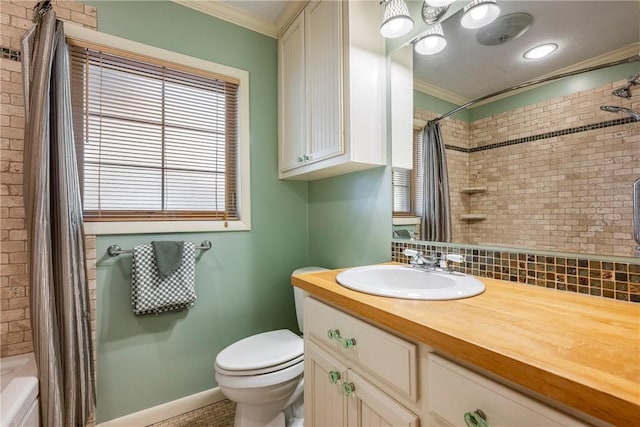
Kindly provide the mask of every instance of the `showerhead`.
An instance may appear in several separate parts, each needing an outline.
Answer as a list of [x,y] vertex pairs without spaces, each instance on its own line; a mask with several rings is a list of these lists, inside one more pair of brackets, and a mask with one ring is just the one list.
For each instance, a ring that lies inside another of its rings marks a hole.
[[615,106],[601,106],[600,109],[604,111],[615,113],[617,112],[621,112],[628,115],[638,121],[640,121],[640,113],[625,107]]
[[629,78],[629,79],[625,85],[619,88],[612,91],[612,95],[623,98],[631,98],[632,95],[631,90],[631,86],[636,85],[640,85],[640,72],[634,76]]
[[623,98],[631,98],[632,94],[630,88],[631,84],[628,84],[624,86],[613,91],[612,90],[612,95]]

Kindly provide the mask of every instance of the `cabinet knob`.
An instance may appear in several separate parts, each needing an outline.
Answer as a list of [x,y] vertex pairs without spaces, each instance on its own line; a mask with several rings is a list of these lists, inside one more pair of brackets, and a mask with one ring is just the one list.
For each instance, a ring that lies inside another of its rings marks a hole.
[[346,397],[350,397],[354,394],[355,390],[355,385],[352,383],[344,383],[343,386],[343,390],[344,394]]
[[347,338],[343,340],[343,347],[346,349],[352,348],[356,345],[356,341],[355,338]]
[[298,156],[297,158],[297,162],[303,162],[304,160],[304,156]]
[[341,340],[340,331],[337,329],[330,329],[329,331],[328,329],[327,335],[330,340]]
[[332,384],[337,384],[339,381],[341,377],[340,372],[334,371],[330,371],[329,374],[329,379]]
[[309,156],[305,154],[305,155],[302,156],[304,161],[310,160],[310,156]]
[[465,422],[468,427],[490,427],[486,420],[486,416],[482,410],[478,409],[473,412],[468,412],[464,414],[464,418]]

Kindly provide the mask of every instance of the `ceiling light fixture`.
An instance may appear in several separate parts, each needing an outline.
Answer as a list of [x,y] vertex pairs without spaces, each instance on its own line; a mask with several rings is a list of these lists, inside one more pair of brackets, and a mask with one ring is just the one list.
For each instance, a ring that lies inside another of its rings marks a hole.
[[432,55],[440,52],[447,46],[447,42],[444,36],[441,24],[437,24],[418,38],[414,43],[414,49],[416,53],[423,55]]
[[463,15],[461,19],[461,24],[464,28],[471,29],[477,29],[486,26],[495,20],[500,15],[500,9],[495,0],[474,0],[463,8]]
[[559,46],[555,43],[547,43],[535,47],[530,49],[524,53],[523,58],[530,60],[539,59],[547,56],[554,52]]
[[[438,22],[444,15],[449,8],[451,1],[447,0],[438,0],[440,1],[432,0],[425,0],[422,6],[422,13],[421,13],[423,21],[427,24],[434,24]],[[436,5],[433,4],[435,1]]]
[[408,8],[404,0],[384,0],[385,6],[383,21],[380,30],[381,35],[386,38],[394,38],[402,36],[408,33],[413,27],[414,21],[410,16]]
[[427,3],[431,6],[436,7],[442,7],[450,5],[450,4],[455,2],[457,0],[425,0],[425,3]]

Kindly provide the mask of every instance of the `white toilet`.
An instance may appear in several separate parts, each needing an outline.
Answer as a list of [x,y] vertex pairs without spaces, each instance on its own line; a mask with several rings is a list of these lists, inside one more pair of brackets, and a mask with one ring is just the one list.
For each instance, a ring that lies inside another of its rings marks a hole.
[[[235,427],[291,427],[302,424],[303,360],[303,339],[289,330],[284,329],[262,333],[245,338],[225,348],[217,355],[215,365],[215,377],[221,391],[227,398],[236,403]],[[303,328],[302,315],[304,292],[294,286],[295,305],[299,329]],[[327,270],[319,267],[306,267],[294,271],[293,275]],[[286,412],[290,415],[285,421],[285,408],[296,407]]]

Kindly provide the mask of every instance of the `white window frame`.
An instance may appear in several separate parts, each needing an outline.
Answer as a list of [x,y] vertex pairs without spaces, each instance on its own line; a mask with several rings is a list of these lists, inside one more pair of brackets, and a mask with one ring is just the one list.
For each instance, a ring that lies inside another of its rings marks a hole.
[[231,231],[242,231],[251,230],[250,181],[250,166],[249,73],[243,70],[219,64],[151,46],[103,33],[65,22],[64,26],[65,36],[75,39],[117,49],[152,58],[184,65],[221,75],[225,75],[239,80],[238,97],[238,173],[237,182],[239,219],[226,221],[199,220],[143,221],[119,222],[115,221],[105,222],[84,222],[85,233],[94,235],[109,234],[131,234],[154,233]]

